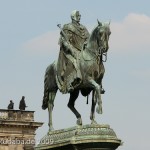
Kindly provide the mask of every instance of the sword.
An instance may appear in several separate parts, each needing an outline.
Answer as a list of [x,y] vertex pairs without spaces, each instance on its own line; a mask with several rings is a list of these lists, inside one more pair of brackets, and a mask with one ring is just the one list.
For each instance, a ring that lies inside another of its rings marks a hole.
[[57,24],[57,25],[60,29],[61,33],[68,44],[70,44],[70,43],[67,36],[61,27],[61,24]]
[[[60,29],[61,33],[68,45],[68,46],[72,46],[69,41],[67,36],[61,27],[61,24],[57,24],[57,25]],[[70,47],[69,50],[71,54],[75,59],[76,57],[74,53]]]

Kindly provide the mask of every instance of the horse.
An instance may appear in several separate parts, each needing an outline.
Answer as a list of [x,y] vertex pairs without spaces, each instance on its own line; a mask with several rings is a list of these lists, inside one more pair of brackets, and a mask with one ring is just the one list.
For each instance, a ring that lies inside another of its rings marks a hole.
[[[91,120],[91,124],[95,124],[97,123],[95,119],[95,107],[97,103],[98,105],[96,109],[97,113],[102,114],[102,102],[101,98],[102,82],[105,70],[103,63],[104,62],[103,58],[104,54],[106,56],[109,47],[108,43],[111,32],[109,27],[110,23],[102,23],[98,21],[98,25],[95,27],[91,33],[86,45],[81,52],[79,56],[79,65],[82,76],[82,82],[70,92],[70,96],[68,104],[68,106],[70,109],[75,115],[77,119],[77,125],[82,125],[82,119],[80,114],[75,107],[75,102],[78,97],[80,91],[83,96],[88,96],[92,91],[92,102],[90,118]],[[48,108],[49,116],[49,131],[53,130],[52,115],[52,111],[54,106],[54,102],[57,91],[59,89],[57,83],[56,75],[57,69],[57,63],[56,61],[54,62],[48,66],[45,72],[44,87],[44,92],[42,108],[44,110]]]

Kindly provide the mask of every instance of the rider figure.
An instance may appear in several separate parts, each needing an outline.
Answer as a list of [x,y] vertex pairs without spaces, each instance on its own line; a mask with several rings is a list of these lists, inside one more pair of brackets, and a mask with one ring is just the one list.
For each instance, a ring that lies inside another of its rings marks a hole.
[[82,50],[84,45],[86,44],[87,40],[89,37],[89,33],[87,29],[82,25],[80,24],[80,20],[81,16],[79,12],[80,11],[74,10],[71,14],[71,16],[72,22],[64,25],[61,32],[60,33],[59,46],[60,44],[60,51],[57,66],[57,80],[58,86],[61,92],[66,93],[70,92],[72,90],[78,85],[81,83],[82,79],[82,78],[79,66],[79,55]]

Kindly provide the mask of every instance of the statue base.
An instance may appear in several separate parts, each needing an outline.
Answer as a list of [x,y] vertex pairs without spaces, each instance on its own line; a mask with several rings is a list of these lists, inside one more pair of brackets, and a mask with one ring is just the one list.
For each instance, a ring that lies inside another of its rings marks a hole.
[[35,147],[35,150],[50,150],[48,149],[55,150],[116,150],[121,144],[121,140],[117,138],[117,137],[114,131],[110,127],[109,125],[101,125],[97,124],[95,125],[88,125],[78,126],[66,129],[59,130],[55,130],[50,132],[48,132],[48,134],[41,139],[40,144],[37,145],[37,147]]

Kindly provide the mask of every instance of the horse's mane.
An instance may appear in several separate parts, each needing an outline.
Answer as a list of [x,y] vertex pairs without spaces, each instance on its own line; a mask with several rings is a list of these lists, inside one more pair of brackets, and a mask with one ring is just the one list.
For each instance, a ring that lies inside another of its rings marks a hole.
[[99,30],[98,32],[99,28],[97,27],[99,27],[97,24],[96,28],[95,26],[91,33],[87,43],[88,43],[87,46],[89,49],[91,47],[96,48],[97,46],[97,37]]
[[91,33],[89,39],[91,41],[95,40],[95,39],[97,35],[98,30],[98,26],[94,27],[94,28]]

